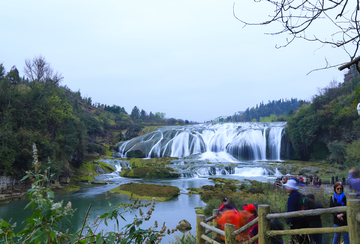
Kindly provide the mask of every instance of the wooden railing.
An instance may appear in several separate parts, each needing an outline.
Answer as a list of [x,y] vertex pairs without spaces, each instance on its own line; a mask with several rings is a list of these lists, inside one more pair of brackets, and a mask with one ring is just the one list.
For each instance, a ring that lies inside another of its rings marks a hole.
[[[307,234],[318,234],[348,232],[350,243],[360,243],[360,199],[357,199],[357,195],[350,192],[347,203],[347,206],[298,211],[282,213],[270,213],[270,206],[266,205],[258,205],[258,217],[244,226],[237,230],[235,230],[235,226],[231,224],[225,224],[225,231],[216,228],[216,218],[218,209],[213,211],[213,216],[207,219],[206,220],[204,215],[197,215],[197,227],[196,234],[197,244],[203,244],[208,243],[221,244],[214,239],[217,235],[221,235],[225,237],[225,244],[233,244],[238,243],[236,240],[236,236],[242,233],[257,223],[258,223],[258,235],[255,236],[243,243],[254,243],[257,239],[259,244],[270,244],[270,237],[275,236]],[[347,226],[337,227],[309,228],[285,230],[270,230],[270,223],[271,219],[310,216],[338,213],[339,212],[346,212],[348,225]],[[212,220],[212,225],[206,224]],[[209,233],[212,233],[210,238]]]

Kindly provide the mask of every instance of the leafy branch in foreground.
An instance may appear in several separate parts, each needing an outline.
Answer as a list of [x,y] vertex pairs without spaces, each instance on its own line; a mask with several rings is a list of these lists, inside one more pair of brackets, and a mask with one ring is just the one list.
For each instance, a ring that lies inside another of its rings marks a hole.
[[[24,228],[16,234],[14,231],[17,223],[11,224],[1,219],[0,230],[0,243],[33,243],[37,244],[44,243],[103,243],[138,244],[143,243],[152,244],[159,243],[166,234],[173,233],[176,229],[170,231],[164,223],[161,229],[157,231],[158,225],[155,220],[154,226],[142,230],[141,226],[144,222],[150,220],[152,214],[155,208],[155,198],[147,204],[143,204],[137,198],[131,203],[121,203],[115,206],[110,205],[108,209],[102,215],[97,217],[93,223],[88,222],[88,215],[91,208],[91,203],[85,217],[83,226],[74,233],[69,233],[69,229],[65,228],[64,221],[69,219],[75,211],[70,202],[63,208],[63,202],[54,202],[54,194],[50,188],[44,186],[52,176],[48,176],[49,169],[45,170],[44,174],[39,173],[41,164],[38,160],[36,145],[34,143],[33,148],[33,160],[34,172],[28,171],[26,176],[21,180],[30,179],[32,182],[32,188],[28,190],[30,201],[25,208],[26,209],[31,207],[33,211],[30,217],[23,221]],[[120,224],[119,219],[125,220],[123,213],[130,212],[139,210],[139,216],[135,215],[133,222],[126,225],[120,229]],[[115,220],[116,231],[98,230],[102,222],[107,226],[110,220]],[[142,209],[150,206],[145,215]]]

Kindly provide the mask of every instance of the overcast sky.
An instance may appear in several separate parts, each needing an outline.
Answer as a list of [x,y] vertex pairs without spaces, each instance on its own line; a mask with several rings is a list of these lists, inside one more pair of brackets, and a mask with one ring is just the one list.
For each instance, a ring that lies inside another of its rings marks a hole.
[[[327,86],[332,80],[343,81],[344,72],[339,71],[335,68],[306,74],[312,70],[325,66],[325,56],[331,64],[349,62],[348,57],[340,50],[299,40],[284,49],[276,49],[275,44],[284,44],[287,36],[272,36],[263,34],[271,29],[261,27],[243,26],[233,15],[233,2],[237,16],[246,20],[263,20],[269,13],[269,9],[260,5],[252,6],[253,0],[150,0],[63,1],[38,0],[26,1],[12,0],[2,2],[0,20],[0,60],[8,72],[15,64],[22,77],[25,60],[42,54],[55,70],[63,74],[64,78],[61,84],[67,86],[73,91],[80,91],[83,97],[91,97],[93,102],[124,107],[129,114],[134,106],[147,112],[164,112],[167,118],[173,118],[202,122],[224,115],[232,115],[237,111],[242,111],[259,103],[284,98],[295,98],[309,100],[317,93],[317,89]],[[323,25],[317,32],[327,31]]]

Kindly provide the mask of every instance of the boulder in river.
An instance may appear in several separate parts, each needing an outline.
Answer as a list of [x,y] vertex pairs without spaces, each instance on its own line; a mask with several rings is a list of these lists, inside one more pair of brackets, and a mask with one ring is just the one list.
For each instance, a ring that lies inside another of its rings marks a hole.
[[191,224],[186,220],[184,219],[180,221],[176,227],[178,230],[182,232],[187,231],[192,229]]

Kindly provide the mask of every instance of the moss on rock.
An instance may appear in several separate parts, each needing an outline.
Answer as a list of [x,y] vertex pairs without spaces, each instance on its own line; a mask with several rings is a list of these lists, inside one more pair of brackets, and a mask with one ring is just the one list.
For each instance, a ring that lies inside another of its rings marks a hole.
[[132,195],[137,198],[150,200],[154,197],[159,201],[163,201],[168,200],[179,195],[181,190],[177,187],[164,185],[149,184],[137,183],[128,183],[126,184],[121,185],[109,191],[112,193],[119,193],[128,195]]
[[120,174],[122,177],[137,178],[178,178],[179,174],[173,169],[169,167],[167,167],[174,158],[168,157],[163,158],[153,158],[149,159],[137,158],[130,158],[125,160],[129,162],[130,169],[123,168]]
[[130,169],[126,169],[122,170],[120,174],[122,177],[137,178],[178,178],[179,174],[175,172],[174,171],[174,170],[170,168],[160,167],[150,167],[147,166],[143,167],[139,167]]

